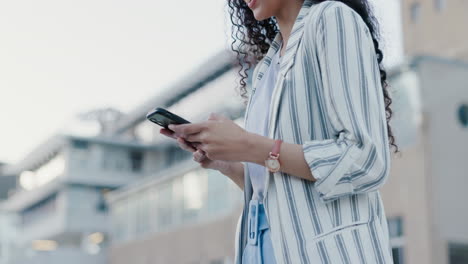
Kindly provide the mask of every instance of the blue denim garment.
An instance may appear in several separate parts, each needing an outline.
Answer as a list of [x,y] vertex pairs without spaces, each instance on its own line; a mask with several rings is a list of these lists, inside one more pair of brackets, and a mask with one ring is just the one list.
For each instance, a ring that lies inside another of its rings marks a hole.
[[276,262],[270,235],[270,230],[263,204],[256,200],[250,200],[249,205],[248,222],[248,241],[243,251],[242,264],[275,264]]

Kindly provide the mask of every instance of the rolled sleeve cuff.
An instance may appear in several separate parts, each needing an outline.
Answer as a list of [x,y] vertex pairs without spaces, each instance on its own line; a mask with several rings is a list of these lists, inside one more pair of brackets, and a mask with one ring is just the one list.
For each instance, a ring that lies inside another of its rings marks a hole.
[[324,201],[332,200],[339,195],[349,193],[351,187],[350,184],[338,184],[341,178],[343,178],[347,171],[349,171],[353,164],[359,156],[361,150],[354,144],[346,144],[343,142],[339,143],[333,140],[327,140],[323,141],[307,141],[302,144],[305,159],[310,169],[312,175],[316,180],[314,185],[320,197]]

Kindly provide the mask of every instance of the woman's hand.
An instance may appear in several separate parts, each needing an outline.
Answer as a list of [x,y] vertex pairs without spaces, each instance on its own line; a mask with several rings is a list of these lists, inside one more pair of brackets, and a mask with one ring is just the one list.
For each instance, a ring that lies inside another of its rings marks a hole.
[[228,162],[216,160],[212,160],[207,157],[203,151],[196,148],[200,143],[193,143],[187,142],[184,138],[176,136],[176,134],[172,131],[164,128],[160,129],[160,133],[166,136],[177,140],[179,147],[185,150],[193,153],[193,160],[199,163],[203,168],[208,169],[212,169],[217,170],[225,174],[230,170]]
[[169,129],[161,128],[160,133],[166,136],[177,140],[178,145],[183,149],[189,151],[193,153],[193,160],[197,161],[203,168],[208,169],[212,169],[220,171],[223,174],[228,176],[242,191],[244,186],[244,165],[240,162],[234,162],[219,160],[213,160],[207,157],[205,152],[202,150],[196,148],[200,146],[200,143],[194,142],[192,143],[187,141],[183,138],[176,135],[176,133]]
[[245,161],[246,152],[248,151],[247,140],[249,133],[231,120],[221,115],[212,113],[207,121],[199,123],[195,123],[175,125],[169,125],[169,127],[174,133],[176,137],[182,137],[187,141],[197,145],[197,149],[202,150],[206,157],[212,160],[235,161]]

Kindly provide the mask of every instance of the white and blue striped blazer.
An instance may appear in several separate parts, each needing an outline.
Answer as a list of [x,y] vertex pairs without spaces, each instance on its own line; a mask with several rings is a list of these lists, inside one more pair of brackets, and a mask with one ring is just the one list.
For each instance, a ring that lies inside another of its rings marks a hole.
[[[265,194],[264,203],[269,223],[275,256],[277,263],[373,263],[392,263],[387,224],[379,189],[388,178],[391,158],[388,143],[386,116],[378,63],[370,32],[360,15],[342,2],[334,1],[317,2],[305,0],[296,19],[291,32],[271,99],[269,137],[281,139],[285,142],[302,145],[305,158],[316,181],[314,182],[281,172],[271,173],[266,170]],[[237,222],[235,248],[235,264],[241,264],[242,253],[247,241],[247,215],[248,203],[252,195],[252,185],[245,165],[244,208]],[[278,32],[265,57],[256,65],[253,74],[252,95],[271,61],[272,56],[278,49],[282,40]],[[244,120],[249,116],[249,99]]]

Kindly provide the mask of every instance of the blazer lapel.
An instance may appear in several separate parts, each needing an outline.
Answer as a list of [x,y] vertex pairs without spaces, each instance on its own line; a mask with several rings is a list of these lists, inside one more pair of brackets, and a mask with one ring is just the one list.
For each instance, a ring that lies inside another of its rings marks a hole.
[[[282,80],[281,76],[284,76],[289,68],[294,64],[294,60],[298,45],[303,34],[304,23],[303,18],[308,12],[315,0],[304,0],[298,15],[293,26],[287,45],[285,54],[281,58],[280,68],[277,81],[273,93],[271,103],[277,103],[275,99],[275,95],[277,92],[281,93],[282,85]],[[280,32],[278,32],[273,40],[267,53],[259,66],[258,73],[253,77],[257,79],[252,82],[252,90],[246,108],[246,115],[244,115],[244,124],[248,118],[250,102],[258,85],[265,73],[271,63],[273,55],[277,52],[282,42],[282,36]],[[271,106],[274,104],[270,104],[270,113],[276,113],[276,108],[271,111]],[[270,118],[277,115],[274,115],[270,114]]]
[[[304,31],[304,18],[307,14],[310,8],[314,4],[314,0],[304,0],[302,6],[293,26],[286,48],[285,54],[281,57],[280,68],[270,102],[269,114],[268,135],[269,138],[274,138],[275,127],[277,116],[278,108],[284,84],[285,76],[287,72],[294,64],[295,56],[302,36]],[[263,64],[259,71],[257,83],[262,79],[264,71],[268,68],[271,61],[272,56],[278,49],[282,41],[282,37],[280,33],[277,33],[271,46],[267,54]],[[264,175],[268,175],[265,180],[264,191],[264,199],[266,199],[267,195],[270,178],[273,176],[271,171],[270,173],[265,166],[266,174]]]
[[[283,86],[284,78],[288,70],[294,65],[295,57],[302,36],[304,31],[304,18],[307,14],[314,1],[315,0],[304,0],[302,6],[293,26],[286,48],[285,54],[281,57],[280,68],[279,72],[270,103],[269,116],[269,137],[273,139],[274,133],[273,127],[276,121],[278,108],[279,103]],[[264,71],[268,68],[271,61],[272,56],[278,49],[282,41],[282,37],[280,33],[277,33],[272,45],[271,45],[263,64],[259,71],[257,83],[262,79]]]

